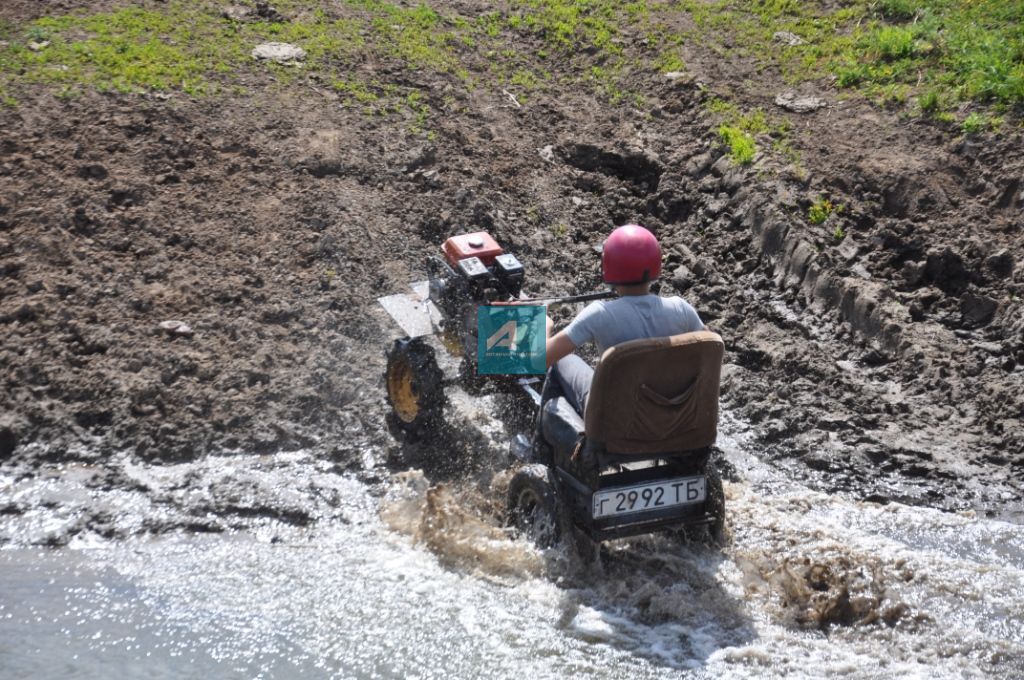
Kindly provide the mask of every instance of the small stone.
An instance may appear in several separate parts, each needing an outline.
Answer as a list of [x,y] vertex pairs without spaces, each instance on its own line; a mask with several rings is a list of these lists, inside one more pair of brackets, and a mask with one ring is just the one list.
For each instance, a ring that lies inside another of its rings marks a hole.
[[824,107],[827,105],[825,100],[819,97],[811,95],[799,95],[794,92],[785,92],[779,94],[775,99],[775,104],[780,107],[796,113],[808,113]]
[[307,55],[304,49],[288,43],[272,42],[260,44],[253,49],[251,54],[254,59],[271,61],[284,64],[295,64],[304,60]]
[[806,41],[799,36],[789,31],[778,31],[773,34],[773,38],[775,41],[788,46],[797,46],[806,44]]
[[1007,279],[1013,274],[1014,264],[1013,258],[1007,249],[1003,249],[987,258],[984,263],[985,268],[995,277],[999,279]]
[[50,41],[42,41],[38,42],[34,41],[30,41],[27,45],[29,49],[35,52],[41,51],[50,45]]
[[264,0],[257,0],[256,5],[256,14],[262,19],[269,22],[283,23],[287,20],[279,11]]
[[979,342],[975,344],[977,348],[994,355],[998,356],[1004,354],[1005,348],[1001,344],[994,342]]
[[693,283],[695,278],[692,271],[686,265],[681,265],[673,271],[670,279],[673,286],[680,291],[688,289]]
[[6,460],[11,457],[18,444],[17,437],[12,427],[0,427],[0,460]]
[[586,205],[586,201],[578,196],[571,197],[571,201],[575,207],[581,207]]
[[691,75],[682,71],[673,71],[671,72],[665,73],[665,78],[669,81],[676,84],[689,84],[693,79]]
[[190,325],[178,320],[166,320],[159,324],[160,329],[168,333],[169,335],[187,337],[192,336],[194,332]]
[[998,308],[998,303],[993,299],[986,296],[968,292],[961,296],[960,301],[960,307],[963,323],[976,327],[981,327],[987,325],[993,318]]
[[537,150],[542,159],[550,163],[554,163],[555,161],[554,150],[553,145],[548,145],[544,147]]
[[223,10],[221,14],[224,18],[241,23],[247,22],[253,19],[254,13],[252,9],[248,7],[237,5],[232,5]]
[[864,265],[860,263],[856,263],[851,268],[851,272],[858,277],[865,280],[869,280],[872,278],[870,273]]

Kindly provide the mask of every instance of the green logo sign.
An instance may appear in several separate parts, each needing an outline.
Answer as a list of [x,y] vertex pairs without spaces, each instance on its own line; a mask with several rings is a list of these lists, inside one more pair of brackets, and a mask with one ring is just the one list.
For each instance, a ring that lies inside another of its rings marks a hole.
[[477,354],[478,374],[504,375],[543,374],[546,370],[546,337],[545,330],[546,306],[478,306],[478,341]]

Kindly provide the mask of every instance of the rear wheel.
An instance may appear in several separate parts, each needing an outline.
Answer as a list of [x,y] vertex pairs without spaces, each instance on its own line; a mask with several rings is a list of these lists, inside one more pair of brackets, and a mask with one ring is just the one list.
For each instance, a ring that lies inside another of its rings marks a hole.
[[548,469],[544,465],[532,464],[524,467],[513,476],[508,488],[508,524],[516,529],[520,534],[528,537],[541,548],[548,548],[557,544],[560,537],[557,502],[555,491],[549,481]]
[[393,412],[393,424],[400,430],[408,434],[423,436],[436,429],[444,408],[443,374],[437,364],[434,350],[420,338],[404,338],[395,341],[387,353],[387,365],[385,378],[388,402]]
[[714,521],[706,527],[707,538],[711,544],[720,546],[725,544],[727,539],[725,500],[723,483],[717,467],[710,463],[706,466],[707,514],[714,516]]
[[706,484],[706,498],[705,513],[713,518],[710,523],[690,526],[679,529],[671,530],[671,534],[688,543],[700,543],[717,546],[723,546],[727,541],[727,535],[725,515],[725,501],[723,483],[719,472],[713,464],[708,463],[705,470]]

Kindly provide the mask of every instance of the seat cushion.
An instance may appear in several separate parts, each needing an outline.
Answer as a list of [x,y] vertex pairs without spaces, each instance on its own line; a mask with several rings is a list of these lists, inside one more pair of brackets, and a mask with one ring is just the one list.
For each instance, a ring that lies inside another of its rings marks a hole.
[[719,335],[706,331],[701,331],[664,338],[637,340],[614,346],[605,352],[596,368],[585,415],[586,433],[589,440],[610,453],[628,455],[645,455],[697,450],[711,446],[716,439],[720,372],[724,346]]

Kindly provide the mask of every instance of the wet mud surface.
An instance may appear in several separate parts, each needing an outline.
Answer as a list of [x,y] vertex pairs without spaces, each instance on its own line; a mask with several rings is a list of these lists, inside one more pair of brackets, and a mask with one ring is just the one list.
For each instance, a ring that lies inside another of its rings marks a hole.
[[[644,84],[654,103],[650,112],[609,105],[582,89],[514,108],[500,92],[455,96],[429,142],[394,120],[371,118],[303,89],[269,90],[258,102],[92,95],[64,102],[41,92],[18,108],[2,110],[0,226],[0,322],[4,325],[1,454],[8,465],[31,467],[37,459],[98,461],[125,451],[149,461],[179,461],[232,450],[262,453],[305,448],[357,466],[367,445],[394,446],[383,420],[382,352],[398,329],[375,307],[375,298],[423,277],[423,263],[452,232],[485,228],[526,264],[532,293],[576,293],[598,288],[599,264],[593,249],[613,225],[635,220],[651,227],[666,245],[662,293],[684,295],[727,341],[724,404],[750,420],[766,454],[818,486],[870,498],[1016,514],[1019,492],[1013,481],[1022,463],[1022,342],[1019,180],[1019,134],[977,141],[950,139],[920,123],[888,121],[889,134],[877,139],[855,105],[805,117],[809,176],[799,181],[774,157],[737,169],[719,148],[696,87],[653,75]],[[847,234],[841,242],[805,220],[807,203],[824,192],[845,205]],[[857,151],[813,147],[850,124],[865,133]]]

